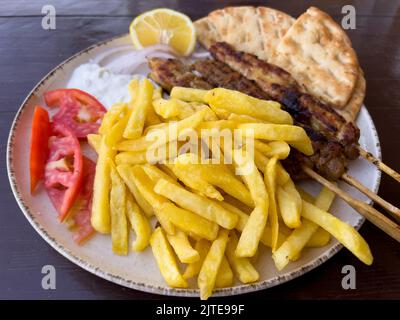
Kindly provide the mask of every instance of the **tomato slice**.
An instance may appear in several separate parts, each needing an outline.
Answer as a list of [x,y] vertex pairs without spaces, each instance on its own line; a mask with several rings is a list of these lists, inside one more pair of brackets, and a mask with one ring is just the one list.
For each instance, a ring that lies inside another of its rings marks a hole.
[[59,89],[51,91],[45,93],[45,101],[49,107],[60,107],[59,111],[53,116],[53,122],[57,124],[61,124],[67,127],[79,138],[86,138],[87,135],[97,133],[102,119],[107,110],[105,108],[95,97],[79,89]]
[[73,208],[73,223],[76,230],[72,238],[79,244],[81,244],[92,236],[95,232],[95,231],[91,224],[91,212],[93,189],[94,180],[96,164],[91,160],[83,155],[83,171],[82,184],[81,188],[76,204]]
[[66,217],[74,203],[78,195],[82,181],[83,164],[81,148],[78,140],[69,128],[61,125],[53,123],[53,135],[49,140],[49,154],[45,168],[45,187],[48,194],[59,214],[59,218],[62,222]]
[[40,106],[36,106],[34,112],[31,133],[30,160],[30,187],[31,193],[33,193],[39,181],[43,178],[45,169],[45,165],[47,158],[49,150],[48,149],[48,141],[51,131],[51,127],[48,112]]

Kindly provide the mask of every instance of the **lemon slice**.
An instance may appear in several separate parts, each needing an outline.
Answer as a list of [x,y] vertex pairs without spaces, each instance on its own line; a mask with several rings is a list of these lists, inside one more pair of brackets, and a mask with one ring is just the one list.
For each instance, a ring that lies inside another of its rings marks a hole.
[[130,26],[130,33],[134,46],[138,49],[152,45],[159,44],[166,44],[173,48],[178,53],[182,55],[188,55],[193,52],[196,41],[196,36],[195,29],[192,22],[189,17],[179,12],[164,8],[160,8],[143,13],[134,19]]

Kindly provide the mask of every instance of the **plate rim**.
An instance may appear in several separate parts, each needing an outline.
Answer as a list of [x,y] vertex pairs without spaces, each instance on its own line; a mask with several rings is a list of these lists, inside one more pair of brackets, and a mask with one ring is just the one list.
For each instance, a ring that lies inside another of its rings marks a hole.
[[[24,201],[18,189],[17,181],[12,168],[13,156],[14,139],[20,116],[37,90],[46,83],[47,80],[67,64],[79,56],[116,40],[129,36],[127,32],[96,43],[70,56],[48,72],[34,87],[28,94],[20,105],[12,123],[7,141],[6,156],[7,173],[10,185],[15,199],[20,209],[35,231],[54,249],[70,261],[85,270],[99,277],[119,285],[129,288],[149,293],[168,296],[191,297],[199,297],[199,289],[183,289],[152,285],[123,278],[117,275],[109,273],[96,266],[92,265],[84,260],[74,255],[71,251],[60,244],[52,237],[47,232],[36,220],[34,215]],[[271,279],[261,281],[251,284],[242,284],[232,287],[215,289],[212,297],[238,295],[267,289],[292,280],[314,269],[322,264],[332,257],[343,248],[342,244],[338,243],[327,252],[322,253],[319,257],[300,267],[285,274],[276,276]],[[363,103],[362,109],[365,113],[372,126],[372,135],[376,137],[377,158],[382,159],[382,154],[379,137],[372,117]],[[381,172],[379,169],[375,183],[374,193],[378,192],[381,180]],[[360,215],[360,219],[354,227],[358,230],[366,219]],[[369,205],[373,203],[373,200],[368,200]]]

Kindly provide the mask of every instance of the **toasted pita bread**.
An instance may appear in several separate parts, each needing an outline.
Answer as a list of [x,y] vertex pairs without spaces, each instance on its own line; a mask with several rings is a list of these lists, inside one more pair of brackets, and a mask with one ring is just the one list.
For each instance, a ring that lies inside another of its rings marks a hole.
[[211,12],[208,16],[195,22],[198,40],[208,49],[213,43],[223,41],[234,46],[236,50],[243,51],[257,55],[261,59],[268,62],[280,40],[295,21],[291,16],[277,10],[265,7],[261,7],[241,6],[242,7],[229,7]]
[[357,79],[356,85],[351,97],[346,105],[343,109],[338,109],[339,113],[348,121],[355,121],[363,103],[365,97],[366,89],[366,81],[362,69],[359,70],[359,75]]
[[272,58],[271,62],[283,68],[289,72],[305,90],[312,94],[321,100],[338,108],[344,108],[352,95],[355,87],[359,72],[359,66],[357,58],[350,41],[346,34],[338,24],[327,14],[314,7],[310,7],[305,13],[301,15],[286,33],[280,41]]

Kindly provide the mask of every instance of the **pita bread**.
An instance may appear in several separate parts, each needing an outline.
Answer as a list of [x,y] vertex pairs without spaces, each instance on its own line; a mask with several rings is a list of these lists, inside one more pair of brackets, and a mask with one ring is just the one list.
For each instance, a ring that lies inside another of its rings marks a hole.
[[306,91],[312,94],[321,100],[338,108],[344,108],[351,96],[355,87],[359,72],[359,66],[356,55],[346,34],[338,24],[327,14],[314,7],[310,7],[305,13],[301,15],[286,33],[280,41],[272,58],[271,62],[283,68],[289,72]]
[[239,50],[257,55],[260,59],[268,61],[273,54],[280,40],[296,20],[290,16],[277,10],[265,7],[240,6],[242,7],[229,7],[211,12],[208,16],[195,22],[198,40],[208,49],[213,43],[223,41],[234,46],[236,50]]
[[366,81],[362,70],[360,68],[355,88],[351,97],[348,102],[344,108],[338,111],[346,120],[351,121],[355,121],[363,103],[365,97],[366,89]]

